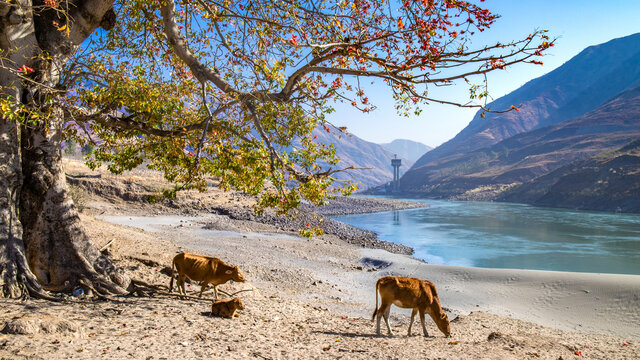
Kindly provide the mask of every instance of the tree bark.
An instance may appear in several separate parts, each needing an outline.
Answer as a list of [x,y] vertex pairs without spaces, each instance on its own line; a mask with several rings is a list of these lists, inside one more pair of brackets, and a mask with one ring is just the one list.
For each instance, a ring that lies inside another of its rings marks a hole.
[[19,210],[17,206],[21,187],[21,173],[19,151],[19,129],[16,123],[8,122],[3,119],[0,125],[0,297],[21,297],[28,293],[37,294],[42,293],[42,289],[28,267],[25,255],[25,249],[22,237],[22,226],[18,216]]
[[113,265],[109,258],[103,255],[89,241],[82,226],[76,209],[69,195],[61,160],[61,134],[63,122],[60,116],[53,116],[48,124],[42,123],[35,127],[24,126],[22,132],[22,162],[23,184],[20,199],[20,220],[23,226],[23,238],[26,248],[27,260],[32,271],[45,289],[55,291],[67,291],[78,285],[88,288],[93,288],[101,293],[124,293],[129,283],[124,273]]
[[[61,160],[61,146],[64,121],[59,110],[54,110],[50,118],[36,123],[19,123],[16,119],[0,114],[0,297],[18,297],[33,296],[51,298],[45,291],[67,291],[79,286],[102,293],[124,294],[130,282],[121,270],[115,267],[109,258],[103,255],[89,242],[68,192]],[[30,0],[0,3],[0,53],[4,66],[15,69],[27,64],[35,70],[32,82],[19,78],[15,72],[0,68],[0,99],[10,100],[15,105],[38,107],[46,106],[38,101],[44,97],[36,83],[52,87],[57,84],[61,70],[83,40],[92,33],[112,6],[113,1],[89,0],[73,2],[69,16],[74,20],[68,37],[51,24],[58,18],[55,11],[42,12],[34,16]],[[50,55],[50,62],[33,60],[44,50]]]

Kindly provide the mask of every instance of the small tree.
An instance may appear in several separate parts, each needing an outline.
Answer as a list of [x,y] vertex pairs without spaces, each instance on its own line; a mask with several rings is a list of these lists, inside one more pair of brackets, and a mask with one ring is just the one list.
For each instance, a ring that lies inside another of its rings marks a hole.
[[[258,210],[274,206],[281,214],[297,206],[302,199],[320,205],[333,190],[348,193],[355,188],[348,183],[332,188],[338,161],[333,148],[314,142],[311,132],[318,125],[329,131],[343,131],[324,120],[334,101],[345,101],[365,112],[372,110],[363,82],[377,79],[391,88],[400,114],[418,113],[421,106],[432,101],[460,106],[481,106],[487,95],[483,74],[521,62],[535,62],[552,43],[543,32],[535,32],[522,40],[470,49],[470,36],[489,27],[497,18],[487,10],[467,1],[447,0],[390,2],[384,1],[227,1],[199,0],[176,3],[172,0],[115,2],[107,0],[15,0],[0,2],[1,95],[0,156],[0,278],[3,296],[48,296],[45,290],[64,291],[79,284],[102,293],[125,293],[129,280],[88,242],[68,193],[61,165],[61,142],[67,140],[95,146],[89,160],[90,167],[105,162],[115,174],[139,165],[148,158],[150,168],[160,170],[180,188],[205,188],[207,175],[219,176],[222,188],[233,188],[260,196]],[[429,86],[450,84],[458,80],[469,83],[472,102],[454,103],[430,97]]]

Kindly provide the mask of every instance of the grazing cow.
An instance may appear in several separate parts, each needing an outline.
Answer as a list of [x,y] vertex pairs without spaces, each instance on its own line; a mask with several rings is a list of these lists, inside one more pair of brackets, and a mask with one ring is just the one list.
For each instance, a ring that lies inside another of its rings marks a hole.
[[237,298],[226,300],[221,300],[217,301],[212,304],[211,315],[226,318],[232,318],[235,316],[239,316],[236,312],[236,310],[241,310],[245,309],[244,304],[240,298],[236,297]]
[[174,273],[174,268],[178,273],[177,287],[180,294],[186,295],[184,284],[186,276],[194,281],[201,281],[200,297],[209,283],[213,284],[215,299],[218,299],[218,293],[217,286],[231,280],[244,283],[246,279],[237,266],[228,265],[218,258],[187,253],[180,253],[174,257],[172,264],[172,270],[169,291],[170,293],[173,287]]
[[[411,336],[411,329],[416,313],[419,312],[424,335],[425,337],[429,337],[425,324],[424,313],[428,313],[445,336],[450,337],[450,326],[448,315],[444,313],[441,307],[435,285],[429,281],[414,278],[386,276],[379,279],[376,285],[376,308],[373,314],[372,321],[377,316],[377,326],[376,331],[378,336],[380,336],[380,325],[381,317],[384,317],[389,335],[393,336],[388,319],[391,305],[394,304],[400,308],[413,308],[407,336]],[[381,305],[378,309],[378,292],[380,293]]]

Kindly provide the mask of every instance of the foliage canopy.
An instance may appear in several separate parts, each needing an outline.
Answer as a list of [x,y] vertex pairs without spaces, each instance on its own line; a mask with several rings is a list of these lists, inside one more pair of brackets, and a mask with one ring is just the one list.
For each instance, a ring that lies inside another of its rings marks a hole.
[[[148,167],[165,172],[167,179],[177,184],[177,188],[206,188],[206,175],[219,176],[222,186],[261,195],[260,209],[273,206],[285,213],[303,200],[319,204],[333,191],[351,192],[356,188],[352,183],[335,184],[331,175],[341,170],[333,148],[313,140],[312,129],[319,127],[329,131],[346,131],[331,124],[325,119],[335,101],[346,102],[366,113],[373,109],[364,85],[374,78],[391,87],[400,114],[418,113],[425,103],[438,102],[467,107],[482,107],[487,98],[485,74],[521,62],[539,63],[544,51],[554,43],[540,30],[523,39],[472,49],[471,36],[490,27],[498,17],[472,2],[453,0],[359,1],[237,1],[225,0],[153,1],[133,0],[114,3],[117,20],[113,29],[95,31],[66,65],[55,91],[49,92],[51,108],[62,109],[66,117],[66,140],[96,146],[88,160],[93,167],[106,162],[115,173],[136,167],[148,159]],[[429,97],[430,86],[446,85],[465,80],[470,88],[470,101],[455,103]],[[52,25],[59,33],[68,34],[70,20],[65,1],[47,0],[39,11],[57,11],[57,19]],[[46,118],[52,109],[39,109],[38,119]],[[31,77],[27,68],[17,69],[24,79]]]

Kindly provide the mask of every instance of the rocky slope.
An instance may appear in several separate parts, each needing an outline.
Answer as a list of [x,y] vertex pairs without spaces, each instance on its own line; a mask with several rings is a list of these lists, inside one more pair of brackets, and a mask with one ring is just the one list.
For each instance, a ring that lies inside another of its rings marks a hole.
[[[610,83],[597,82],[590,84],[583,83],[584,90],[573,89],[577,95],[571,100],[558,96],[566,104],[549,113],[543,105],[538,108],[541,112],[535,116],[535,129],[513,134],[498,131],[501,136],[492,136],[490,143],[473,140],[499,129],[489,124],[496,119],[483,122],[488,127],[466,138],[464,146],[458,146],[455,151],[448,151],[450,144],[427,153],[401,178],[401,190],[406,195],[424,197],[469,200],[496,200],[531,203],[549,206],[614,211],[638,211],[637,206],[629,205],[620,206],[619,198],[632,196],[633,201],[640,202],[638,197],[618,186],[598,186],[598,195],[590,193],[594,188],[594,184],[578,182],[569,188],[555,183],[583,172],[586,165],[595,168],[606,167],[607,161],[621,161],[625,170],[617,174],[615,183],[633,185],[635,169],[634,159],[618,160],[610,156],[629,155],[620,148],[640,138],[640,68],[640,48],[634,48],[635,54],[625,60],[621,66],[629,69],[624,76],[620,66],[611,66],[616,69],[611,75]],[[618,49],[621,41],[628,43],[640,42],[640,35],[634,35],[585,50],[562,67],[546,76],[533,81],[499,101],[533,89],[541,81],[550,85],[548,77],[559,71],[568,79],[566,85],[579,86],[565,67],[569,65],[581,69],[585,59],[597,60],[596,55],[607,49],[614,52]],[[589,105],[599,103],[600,99],[620,87],[624,89],[597,107],[567,121],[566,116],[582,111]],[[455,138],[467,136],[478,123],[473,122]],[[532,123],[525,117],[521,119],[522,129],[528,128]],[[588,175],[581,175],[599,182],[604,175]],[[438,150],[441,154],[435,159],[426,159]],[[558,120],[564,121],[545,126],[540,125]],[[509,115],[522,117],[522,111]],[[540,96],[550,92],[548,87]],[[598,55],[610,60],[609,55]],[[501,127],[508,126],[511,122],[507,121]],[[628,61],[636,61],[633,67]],[[593,66],[603,65],[597,62]],[[604,201],[608,197],[612,201]]]
[[[349,214],[407,209],[427,206],[422,203],[398,200],[357,197],[338,197],[329,201],[328,206],[318,206],[302,205],[292,213],[293,217],[277,216],[271,208],[258,215],[253,211],[257,198],[244,193],[232,191],[227,192],[217,188],[218,182],[214,179],[209,179],[209,188],[203,193],[193,190],[179,192],[175,199],[168,199],[162,196],[162,190],[172,187],[159,173],[139,168],[132,171],[126,176],[112,175],[103,169],[99,171],[90,171],[78,160],[66,159],[67,179],[76,208],[90,207],[97,209],[97,213],[125,211],[130,214],[149,212],[151,207],[156,215],[179,213],[186,215],[202,213],[217,215],[239,222],[263,224],[278,231],[296,233],[301,229],[312,227],[322,229],[324,233],[361,247],[380,249],[402,254],[413,254],[413,249],[407,246],[379,240],[374,232],[357,228],[330,218],[332,214]],[[111,203],[104,208],[94,202],[95,198]]]
[[640,212],[640,138],[614,152],[607,152],[582,160],[575,161],[539,178],[534,181],[515,188],[500,195],[498,200],[505,201],[526,202],[534,205],[556,207],[623,212]]
[[[620,162],[621,169],[614,176],[616,184],[627,184],[634,189],[635,174],[640,168],[634,161],[633,145],[626,145],[640,138],[640,86],[626,91],[595,110],[575,119],[511,137],[492,146],[471,152],[464,156],[454,155],[441,159],[437,166],[425,166],[427,185],[410,193],[416,196],[422,196],[471,200],[498,200],[529,203],[551,206],[616,211],[620,206],[620,198],[627,198],[638,203],[638,195],[627,191],[628,186],[604,185],[609,183],[602,170],[608,175],[609,161],[614,168]],[[627,205],[622,207],[622,211],[639,211],[638,206]],[[577,183],[574,179],[568,186],[561,186],[562,180],[581,177]],[[599,187],[587,182],[592,180],[601,181]],[[589,167],[594,173],[590,175],[583,173]]]
[[486,113],[484,118],[478,113],[466,128],[461,131],[456,137],[426,154],[418,160],[403,179],[404,188],[418,188],[425,183],[423,179],[430,168],[437,167],[441,159],[458,155],[462,156],[472,151],[490,146],[517,134],[562,122],[582,115],[596,108],[618,94],[640,83],[640,69],[637,65],[640,61],[640,33],[613,40],[606,43],[589,47],[560,67],[546,75],[531,81],[515,91],[489,104],[490,109],[507,109],[512,105],[518,106],[520,111],[497,114]]

